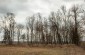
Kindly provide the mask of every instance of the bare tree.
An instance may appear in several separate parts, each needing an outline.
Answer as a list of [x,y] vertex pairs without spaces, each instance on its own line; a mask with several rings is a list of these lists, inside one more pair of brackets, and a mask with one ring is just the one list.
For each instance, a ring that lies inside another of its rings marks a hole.
[[80,41],[80,35],[78,30],[79,26],[79,23],[78,18],[80,14],[81,12],[82,14],[82,10],[78,7],[80,6],[76,6],[74,5],[71,10],[72,14],[73,12],[74,23],[73,34],[73,38],[72,39],[73,43],[79,45]]
[[29,32],[29,28],[31,33],[30,40],[31,44],[33,40],[34,39],[32,39],[34,34],[33,33],[34,31],[33,30],[35,18],[34,16],[27,18],[27,29]]
[[[4,28],[4,39],[3,40],[7,42],[8,44],[12,44],[14,36],[14,27],[15,21],[14,18],[16,16],[12,13],[7,13],[6,16],[5,15],[3,22],[4,26],[3,30]],[[8,23],[8,27],[7,25]],[[7,40],[8,41],[6,41],[6,40]]]
[[23,41],[24,44],[25,42],[25,38],[26,40],[25,34],[23,34],[22,33],[21,38]]
[[22,24],[17,24],[17,35],[18,45],[20,42],[19,43],[20,39],[20,38],[22,34],[22,31],[24,27]]

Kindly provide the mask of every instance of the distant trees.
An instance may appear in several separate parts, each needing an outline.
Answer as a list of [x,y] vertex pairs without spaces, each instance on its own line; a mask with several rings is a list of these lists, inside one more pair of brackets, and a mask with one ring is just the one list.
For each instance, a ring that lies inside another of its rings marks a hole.
[[[34,35],[34,25],[35,17],[33,16],[31,17],[29,17],[25,20],[27,20],[26,26],[27,32],[27,42],[30,40],[29,44],[30,43],[34,42],[33,41]],[[29,36],[29,34],[30,34],[30,35]],[[29,40],[29,38],[30,38],[30,39]]]
[[18,45],[20,43],[20,39],[22,34],[22,31],[24,27],[22,24],[18,24],[17,26],[16,24],[17,30],[17,37]]
[[[20,37],[22,40],[24,44],[26,40],[28,42],[26,43],[30,45],[33,44],[52,44],[50,45],[55,44],[74,44],[79,45],[80,41],[80,37],[81,37],[80,31],[79,31],[81,26],[80,23],[81,20],[79,20],[85,17],[83,16],[82,18],[83,12],[81,11],[84,11],[80,8],[78,7],[80,6],[73,6],[71,9],[67,10],[65,6],[62,6],[61,9],[60,9],[56,12],[51,12],[49,16],[50,17],[41,17],[43,16],[39,13],[35,15],[31,16],[26,19],[26,26],[25,26],[21,24],[17,24],[14,19],[15,15],[12,13],[6,13],[8,14],[4,17],[3,24],[4,28],[3,26],[4,33],[3,42],[5,43],[12,44],[13,41],[15,36],[14,37],[15,33],[17,33],[17,42],[19,45],[20,41]],[[23,35],[23,31],[24,29],[25,33]],[[15,25],[16,27],[16,32],[15,30]]]
[[77,6],[73,6],[71,10],[71,11],[73,14],[74,22],[74,26],[73,30],[72,34],[73,32],[72,42],[75,44],[79,45],[80,41],[80,35],[78,30],[79,26],[79,20],[78,22],[79,15],[81,18],[80,14],[81,14],[83,10],[82,10]]
[[13,42],[14,34],[14,30],[15,20],[14,19],[15,15],[12,13],[7,13],[6,16],[5,16],[3,21],[4,27],[3,26],[4,31],[4,35],[3,42],[8,44],[12,44]]
[[[7,14],[9,21],[8,20],[9,24],[10,36],[10,38],[13,39],[9,41],[12,42],[13,42],[14,38],[14,34],[15,22],[14,17],[16,16],[12,13],[7,13]],[[11,42],[10,44],[12,44]]]
[[21,38],[23,41],[24,44],[25,42],[25,38],[26,40],[25,34],[23,34],[22,33]]

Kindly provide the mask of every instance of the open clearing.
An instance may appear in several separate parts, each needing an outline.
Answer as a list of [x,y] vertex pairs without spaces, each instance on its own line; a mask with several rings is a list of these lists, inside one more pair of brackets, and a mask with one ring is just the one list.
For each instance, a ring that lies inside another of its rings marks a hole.
[[66,46],[68,45],[63,45],[63,46],[49,47],[36,47],[22,46],[0,46],[0,55],[85,55],[85,50],[81,48],[74,45],[70,45]]

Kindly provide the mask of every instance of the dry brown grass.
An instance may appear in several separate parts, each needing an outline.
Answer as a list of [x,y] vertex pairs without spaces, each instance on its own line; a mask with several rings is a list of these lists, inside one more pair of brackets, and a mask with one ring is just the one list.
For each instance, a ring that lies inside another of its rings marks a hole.
[[85,41],[82,41],[81,44],[81,46],[84,50],[85,48]]
[[74,45],[63,45],[63,46],[49,47],[45,46],[47,47],[36,47],[22,46],[0,46],[0,55],[85,55],[85,50],[84,50],[81,48]]

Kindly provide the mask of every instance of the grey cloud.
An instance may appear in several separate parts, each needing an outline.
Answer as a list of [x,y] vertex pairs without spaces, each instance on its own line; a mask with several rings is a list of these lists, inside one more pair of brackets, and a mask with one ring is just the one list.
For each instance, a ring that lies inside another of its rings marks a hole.
[[23,11],[27,9],[26,4],[24,4],[28,1],[26,0],[0,0],[0,13],[5,14],[3,13],[12,12],[17,13],[19,11]]
[[12,12],[6,7],[0,7],[0,13],[5,14],[3,13]]
[[[47,16],[51,11],[55,11],[56,12],[57,10],[61,5],[65,5],[68,6],[68,8],[74,3],[74,1],[76,1],[75,4],[76,2],[78,3],[80,3],[81,0],[77,0],[77,1],[76,0],[0,0],[0,14],[3,14],[8,12],[12,12],[15,13],[17,18],[16,18],[16,20],[19,20],[20,23],[20,20],[22,20],[23,21],[23,19],[25,19],[26,17],[32,15],[32,14],[36,14],[37,12],[40,12],[42,14]],[[19,20],[19,18],[23,18]],[[67,2],[67,1],[69,1]],[[73,2],[72,2],[73,1]],[[78,1],[78,2],[77,1]]]
[[75,2],[80,1],[85,1],[83,0],[63,0],[61,1],[72,2],[77,1]]
[[28,2],[28,0],[17,0],[18,2],[22,2],[23,3],[24,2]]
[[[0,13],[4,14],[3,13],[7,13],[7,12],[14,12],[14,13],[18,13],[18,12],[25,11],[26,12],[26,11],[29,11],[29,12],[36,12],[36,10],[39,10],[42,11],[43,9],[44,11],[46,10],[47,11],[49,10],[50,11],[56,10],[58,8],[65,3],[63,1],[76,1],[76,0],[0,0]],[[78,1],[78,0],[77,1]],[[79,0],[80,1],[80,0]]]

